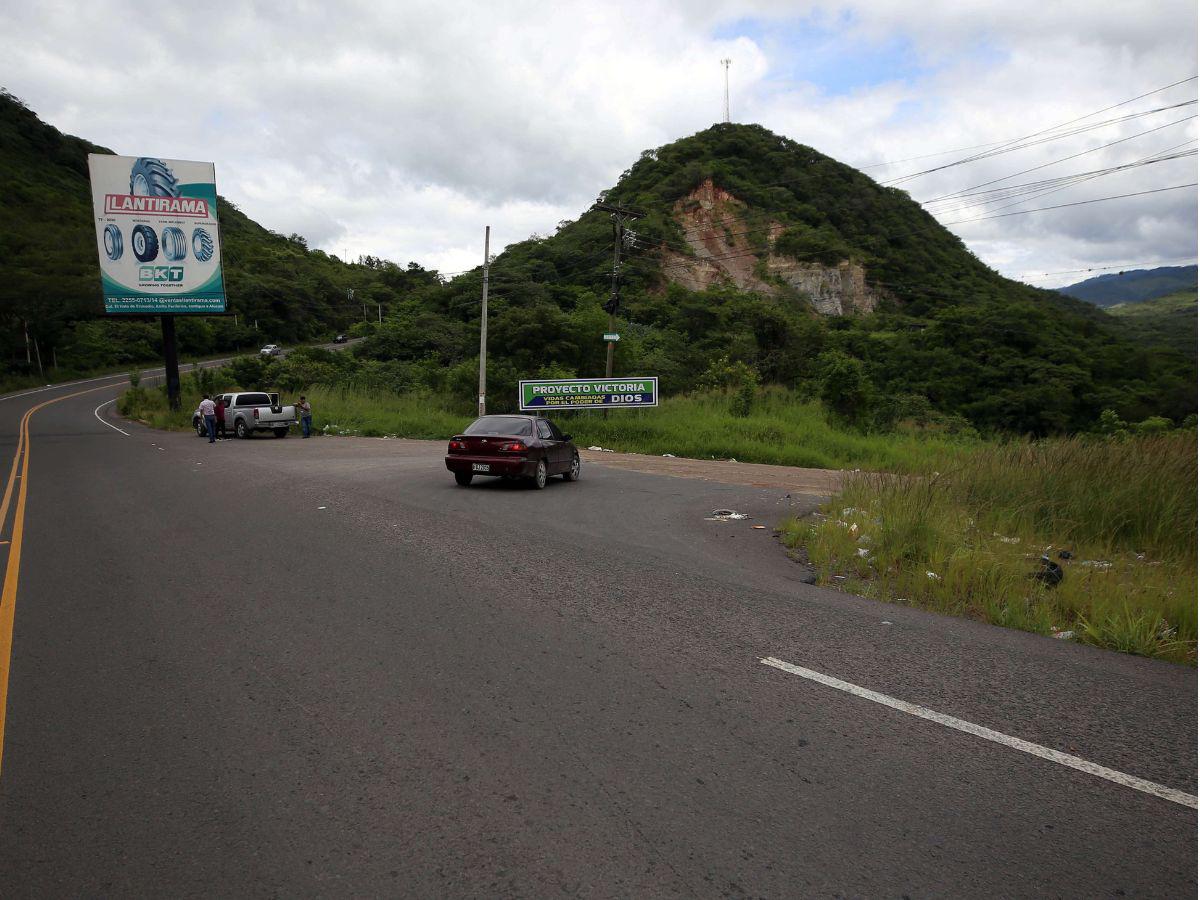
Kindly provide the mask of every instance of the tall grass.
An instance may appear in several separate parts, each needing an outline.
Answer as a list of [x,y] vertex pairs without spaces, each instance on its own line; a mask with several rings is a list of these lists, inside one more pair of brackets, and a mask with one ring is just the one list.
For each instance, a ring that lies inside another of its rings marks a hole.
[[[1074,639],[1113,649],[1194,664],[1196,660],[1197,604],[1196,435],[1185,432],[1116,442],[1078,438],[977,447],[925,475],[856,475],[815,521],[783,523],[785,542],[806,548],[821,580],[871,597],[979,618],[993,623],[1048,634],[1072,632]],[[1063,581],[1053,588],[1029,576],[1040,570],[1043,553],[1063,568]]]
[[[802,400],[783,390],[761,391],[747,417],[732,414],[733,395],[718,393],[666,398],[659,407],[645,410],[562,413],[552,417],[581,447],[598,446],[620,451],[705,459],[714,458],[805,467],[921,471],[934,464],[959,457],[976,443],[937,433],[865,433],[833,425],[818,402]],[[403,394],[317,386],[305,393],[313,407],[313,426],[322,434],[445,439],[463,429],[476,415],[473,404],[434,394]],[[143,390],[133,413],[122,406],[122,412],[160,427],[189,427],[196,397],[186,396],[184,417],[167,415],[165,394]]]
[[818,401],[800,399],[793,393],[780,389],[760,390],[747,416],[734,415],[731,407],[737,398],[728,394],[714,393],[665,398],[657,408],[642,410],[612,410],[607,417],[598,412],[579,412],[554,417],[582,446],[597,445],[620,451],[697,458],[732,458],[742,461],[819,468],[854,468],[918,472],[938,460],[954,458],[973,443],[937,433],[867,433],[834,425]]

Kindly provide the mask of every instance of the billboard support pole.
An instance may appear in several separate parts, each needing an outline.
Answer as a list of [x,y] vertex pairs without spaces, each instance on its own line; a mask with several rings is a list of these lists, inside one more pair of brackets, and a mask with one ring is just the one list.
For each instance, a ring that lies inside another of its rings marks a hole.
[[181,408],[181,388],[176,341],[175,323],[173,315],[161,315],[163,349],[165,369],[165,379],[170,409],[177,411]]

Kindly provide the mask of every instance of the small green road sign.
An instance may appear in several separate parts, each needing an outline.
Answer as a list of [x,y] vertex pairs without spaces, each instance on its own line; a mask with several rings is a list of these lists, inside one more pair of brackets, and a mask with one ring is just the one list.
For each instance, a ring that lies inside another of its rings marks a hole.
[[658,406],[658,381],[656,377],[615,377],[602,379],[564,379],[537,381],[519,381],[520,410],[621,408],[642,408]]
[[617,333],[605,333],[603,336],[603,340],[606,342],[615,342],[620,340],[620,335]]

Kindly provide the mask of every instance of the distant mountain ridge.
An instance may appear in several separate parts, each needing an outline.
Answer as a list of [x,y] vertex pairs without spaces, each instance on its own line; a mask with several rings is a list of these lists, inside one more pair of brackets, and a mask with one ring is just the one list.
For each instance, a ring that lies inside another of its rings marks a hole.
[[1058,289],[1062,293],[1101,307],[1110,307],[1121,303],[1142,302],[1184,291],[1197,289],[1197,265],[1177,267],[1161,267],[1101,275]]

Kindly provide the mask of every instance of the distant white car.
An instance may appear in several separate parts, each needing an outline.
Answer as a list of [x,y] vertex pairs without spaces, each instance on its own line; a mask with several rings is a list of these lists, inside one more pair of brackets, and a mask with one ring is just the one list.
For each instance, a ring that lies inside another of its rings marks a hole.
[[282,355],[282,348],[275,344],[268,344],[261,348],[260,355],[265,357],[278,356]]

